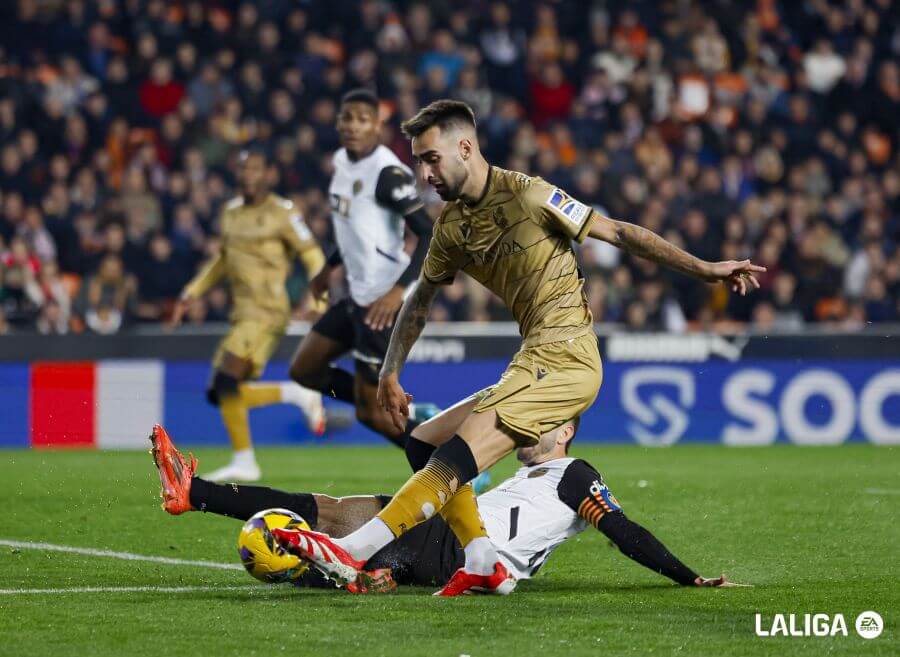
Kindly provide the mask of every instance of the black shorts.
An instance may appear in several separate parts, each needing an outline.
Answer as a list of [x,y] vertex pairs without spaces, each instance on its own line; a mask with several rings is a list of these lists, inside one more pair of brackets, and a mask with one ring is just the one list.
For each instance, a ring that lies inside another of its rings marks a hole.
[[[418,525],[376,553],[366,564],[366,570],[391,568],[393,578],[398,584],[428,586],[443,586],[457,569],[463,566],[465,561],[464,552],[453,532],[442,517],[438,515]],[[294,585],[302,587],[333,589],[334,585],[317,570],[311,567]]]
[[391,327],[376,331],[367,326],[364,321],[368,307],[360,306],[348,297],[331,306],[319,320],[313,325],[312,330],[326,337],[346,345],[352,353],[356,366],[356,371],[361,374],[366,381],[372,384],[377,384],[380,370],[390,341]]
[[436,515],[407,532],[374,555],[366,564],[366,569],[391,568],[393,577],[398,584],[433,586],[443,586],[456,570],[464,565],[465,559],[463,550],[453,531],[440,515]]

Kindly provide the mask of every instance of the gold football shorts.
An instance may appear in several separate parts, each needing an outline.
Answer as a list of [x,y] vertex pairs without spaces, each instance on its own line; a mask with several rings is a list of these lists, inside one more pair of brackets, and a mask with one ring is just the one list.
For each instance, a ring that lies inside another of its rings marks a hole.
[[265,367],[285,333],[285,325],[241,320],[234,323],[228,333],[220,343],[213,358],[213,368],[218,369],[224,358],[225,353],[230,353],[237,357],[250,362],[252,366],[249,378],[255,379],[261,375]]
[[586,411],[596,399],[602,380],[602,367],[596,337],[592,330],[588,334],[562,341],[522,348],[515,356],[497,383],[476,393],[477,402],[473,412],[482,412],[493,409],[504,426],[525,438],[525,445],[535,444],[543,434]]

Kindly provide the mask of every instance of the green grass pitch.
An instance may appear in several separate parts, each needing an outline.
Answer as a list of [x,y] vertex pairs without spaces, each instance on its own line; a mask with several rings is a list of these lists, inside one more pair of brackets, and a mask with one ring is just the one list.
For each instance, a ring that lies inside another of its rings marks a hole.
[[[707,576],[722,572],[755,588],[723,590],[681,588],[627,560],[592,528],[558,549],[535,579],[522,584],[510,598],[436,599],[431,590],[403,587],[394,595],[365,597],[258,584],[242,571],[154,563],[0,546],[0,655],[149,655],[317,655],[542,656],[567,655],[900,655],[900,449],[859,445],[836,448],[773,447],[753,449],[689,446],[662,449],[581,446],[572,452],[594,463],[631,517],[648,527],[688,564]],[[157,477],[147,453],[0,451],[0,540],[41,542],[184,559],[238,563],[235,546],[239,522],[209,515],[168,516],[159,509]],[[281,488],[335,494],[393,492],[407,476],[405,460],[397,450],[374,448],[264,449],[259,452],[267,484]],[[847,621],[849,637],[759,638],[754,633],[754,614],[760,612],[769,624],[774,613],[843,613]],[[866,642],[855,634],[854,619],[862,610],[877,610],[886,622],[882,636]],[[122,591],[23,593],[20,589],[128,587],[206,587],[182,592]],[[224,463],[225,450],[201,450],[201,470]],[[495,482],[515,469],[511,457],[494,469]]]

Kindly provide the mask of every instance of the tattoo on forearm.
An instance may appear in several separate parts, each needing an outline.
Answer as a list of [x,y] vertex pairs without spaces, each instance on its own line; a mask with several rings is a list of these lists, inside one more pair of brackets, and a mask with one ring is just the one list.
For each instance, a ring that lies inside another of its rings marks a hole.
[[400,310],[392,332],[389,345],[381,371],[381,376],[399,372],[405,362],[409,352],[421,333],[426,323],[437,288],[423,280],[419,280],[403,304]]
[[616,221],[617,246],[634,255],[640,256],[671,268],[682,273],[701,278],[706,278],[705,262],[662,238],[654,232],[637,225],[620,221]]

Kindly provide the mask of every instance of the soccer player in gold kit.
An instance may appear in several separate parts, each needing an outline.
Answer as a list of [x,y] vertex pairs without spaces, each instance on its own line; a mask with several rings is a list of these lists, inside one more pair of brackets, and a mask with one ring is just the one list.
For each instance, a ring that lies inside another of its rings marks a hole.
[[[302,388],[294,382],[252,383],[261,374],[284,333],[290,317],[290,303],[285,285],[296,256],[300,259],[311,280],[325,265],[325,256],[293,203],[270,192],[267,182],[267,160],[262,151],[241,152],[239,173],[240,195],[225,205],[221,218],[222,249],[185,288],[173,312],[172,324],[177,326],[190,304],[223,279],[228,281],[233,296],[232,327],[220,344],[213,358],[213,371],[206,397],[219,409],[234,451],[231,463],[207,475],[210,480],[251,481],[259,479],[260,471],[253,452],[247,409],[279,403],[293,403],[303,410],[314,433],[323,433],[325,417],[320,393]],[[321,313],[328,305],[324,299],[311,299],[312,308]]]
[[465,552],[465,564],[438,593],[447,597],[469,592],[509,593],[515,585],[486,534],[469,481],[518,447],[538,444],[541,434],[582,414],[596,399],[602,378],[600,357],[592,319],[571,242],[589,237],[606,241],[626,251],[709,282],[724,282],[741,295],[759,287],[755,275],[765,269],[746,261],[707,262],[690,255],[645,228],[603,216],[542,179],[490,166],[480,152],[472,109],[460,101],[442,100],[432,103],[403,124],[419,174],[447,203],[437,222],[419,280],[401,307],[380,375],[378,399],[399,427],[405,422],[410,398],[399,384],[399,372],[423,328],[439,286],[449,283],[461,269],[503,299],[518,323],[524,342],[498,383],[467,398],[416,428],[407,444],[407,456],[417,471],[378,515],[356,531],[338,540],[314,531],[275,531],[281,544],[306,559],[339,584],[352,584],[365,577],[366,561],[388,543],[439,512],[453,529]]

